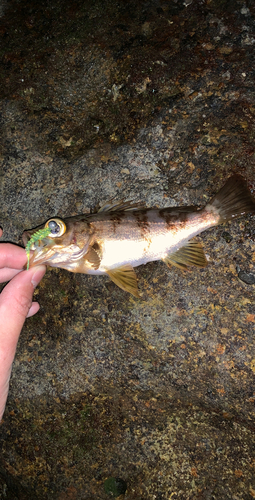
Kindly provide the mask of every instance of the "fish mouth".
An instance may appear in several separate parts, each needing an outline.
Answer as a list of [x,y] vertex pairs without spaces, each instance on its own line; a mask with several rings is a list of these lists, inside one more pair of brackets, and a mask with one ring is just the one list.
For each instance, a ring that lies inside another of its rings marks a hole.
[[[52,247],[55,246],[54,241],[46,237],[40,240],[33,242],[30,249],[30,258],[29,267],[33,267],[37,265],[43,264],[47,264],[56,253]],[[25,247],[26,247],[33,234],[38,230],[38,228],[35,230],[27,230],[23,232],[22,236],[22,240]]]
[[[34,233],[38,230],[38,228],[34,230],[25,230],[22,235],[22,240],[25,247],[26,247],[26,246],[28,242],[31,238]],[[41,228],[44,226],[39,227]]]
[[38,246],[35,250],[32,249],[30,260],[30,267],[32,267],[37,266],[42,264],[51,266],[52,267],[57,267],[61,262],[61,264],[65,264],[71,260],[69,256],[65,254],[58,252],[53,248],[49,247],[46,243],[45,245],[39,248]]
[[[82,258],[88,252],[89,241],[81,248],[75,244],[69,242],[69,243],[56,244],[55,240],[48,237],[45,237],[40,240],[33,242],[30,249],[31,253],[29,267],[33,267],[41,264],[48,265],[52,267],[61,267],[72,270],[78,260]],[[34,230],[28,230],[23,232],[22,239],[25,246],[27,245],[32,236],[38,229]]]

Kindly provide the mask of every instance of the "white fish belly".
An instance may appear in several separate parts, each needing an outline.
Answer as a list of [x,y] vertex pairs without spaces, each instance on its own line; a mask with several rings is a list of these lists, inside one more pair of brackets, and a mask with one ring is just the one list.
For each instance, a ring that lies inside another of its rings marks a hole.
[[[134,241],[130,240],[113,241],[106,241],[104,245],[103,257],[99,269],[94,273],[105,273],[107,269],[117,268],[126,264],[131,264],[134,268],[142,264],[146,264],[147,262],[160,260],[166,257],[169,253],[174,252],[181,246],[180,242],[180,238],[169,233],[166,234],[154,235],[151,242],[144,240],[138,240]],[[189,237],[187,237],[188,242]]]
[[162,260],[168,255],[178,250],[183,246],[191,239],[206,229],[213,226],[211,220],[207,221],[199,214],[190,214],[188,222],[181,228],[176,225],[176,229],[170,231],[165,222],[161,220],[159,225],[155,224],[154,231],[145,231],[143,236],[136,232],[136,237],[117,239],[112,238],[104,240],[102,252],[103,255],[100,266],[97,270],[90,269],[89,274],[105,274],[107,270],[117,268],[129,263],[134,267],[153,261]]
[[99,271],[104,271],[108,269],[112,269],[126,264],[130,264],[135,267],[149,261],[146,257],[147,257],[148,247],[148,242],[141,240],[133,241],[128,239],[118,241],[110,240],[106,241],[104,245],[103,257],[100,266]]

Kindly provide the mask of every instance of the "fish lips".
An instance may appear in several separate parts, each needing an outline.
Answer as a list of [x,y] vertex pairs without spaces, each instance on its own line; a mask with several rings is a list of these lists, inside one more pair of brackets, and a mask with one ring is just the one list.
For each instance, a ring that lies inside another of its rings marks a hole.
[[[29,268],[34,266],[42,264],[46,264],[52,255],[52,247],[54,243],[52,240],[46,237],[33,243],[30,250],[31,251],[30,264]],[[22,236],[22,240],[25,247],[31,238],[33,234],[43,227],[42,226],[33,230],[27,230],[23,232]]]

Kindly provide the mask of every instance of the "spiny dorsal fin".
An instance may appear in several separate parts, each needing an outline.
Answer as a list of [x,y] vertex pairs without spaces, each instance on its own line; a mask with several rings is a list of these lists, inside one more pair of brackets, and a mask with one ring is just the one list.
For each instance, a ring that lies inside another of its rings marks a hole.
[[111,199],[105,203],[98,211],[98,213],[101,212],[110,212],[123,210],[126,211],[133,210],[137,210],[145,208],[145,204],[143,202],[133,203],[132,201],[128,200],[129,201],[124,201],[123,199],[118,201],[114,201],[114,199]]
[[139,298],[139,294],[137,284],[137,278],[134,270],[132,266],[128,264],[118,268],[107,270],[106,271],[109,276],[115,284],[125,291],[126,291]]
[[186,270],[188,266],[204,267],[208,264],[205,256],[204,251],[200,243],[196,241],[190,240],[186,245],[182,247],[177,251],[168,255],[163,260],[168,266],[173,265],[182,269],[182,270]]

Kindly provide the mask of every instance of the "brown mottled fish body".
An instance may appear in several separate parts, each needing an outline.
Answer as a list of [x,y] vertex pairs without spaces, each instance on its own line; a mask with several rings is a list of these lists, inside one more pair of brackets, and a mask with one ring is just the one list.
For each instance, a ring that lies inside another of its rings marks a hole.
[[[30,260],[31,266],[42,264],[66,269],[70,271],[89,274],[108,274],[117,285],[136,296],[139,296],[137,286],[136,276],[133,268],[151,261],[162,260],[168,265],[172,264],[184,269],[193,265],[201,268],[207,264],[201,244],[191,239],[203,231],[233,218],[249,212],[255,212],[255,203],[242,176],[234,175],[227,182],[214,199],[204,208],[199,210],[195,207],[172,207],[161,209],[152,209],[138,208],[127,203],[113,204],[104,206],[97,214],[87,214],[69,218],[64,220],[55,218],[47,221],[44,227],[52,227],[52,232],[46,237],[33,243],[31,248],[34,252]],[[43,226],[34,230],[25,232],[23,238],[25,244],[32,235]]]
[[[168,254],[176,251],[190,239],[202,231],[215,225],[215,217],[210,214],[199,212],[191,213],[184,206],[183,209],[169,208],[159,210],[147,209],[130,212],[120,211],[83,216],[79,219],[77,218],[65,219],[66,226],[76,235],[76,243],[80,249],[88,243],[88,238],[93,238],[89,246],[96,249],[96,252],[100,254],[100,265],[97,269],[89,264],[88,260],[83,258],[73,262],[73,271],[94,274],[105,274],[107,270],[121,266],[125,264],[130,264],[134,267],[156,260],[163,260]],[[70,269],[70,262],[66,268]]]

